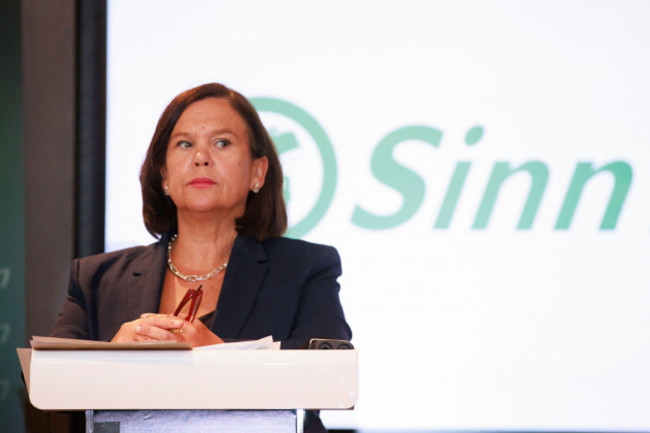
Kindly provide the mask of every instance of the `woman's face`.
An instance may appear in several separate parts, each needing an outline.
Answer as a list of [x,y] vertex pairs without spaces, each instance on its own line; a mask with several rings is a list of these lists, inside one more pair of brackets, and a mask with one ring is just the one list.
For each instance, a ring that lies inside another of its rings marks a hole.
[[263,157],[253,160],[250,153],[248,131],[246,123],[224,98],[207,98],[193,103],[182,113],[171,134],[167,148],[165,165],[161,171],[163,182],[179,213],[187,211],[207,213],[235,218],[243,215],[249,191],[263,186],[268,163],[267,157]]

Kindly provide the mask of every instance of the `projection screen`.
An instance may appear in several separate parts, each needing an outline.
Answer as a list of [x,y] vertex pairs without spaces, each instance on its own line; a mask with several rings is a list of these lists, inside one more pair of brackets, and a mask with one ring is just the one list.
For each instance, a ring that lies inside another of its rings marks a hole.
[[645,1],[327,1],[212,1],[108,0],[107,250],[154,242],[142,223],[138,172],[161,111],[178,92],[208,82],[222,82],[253,100],[281,155],[291,227],[288,236],[336,246],[342,256],[341,298],[359,351],[360,397],[355,411],[323,413],[329,428],[424,430],[497,430],[650,431],[650,313],[650,199],[650,78],[650,3]]

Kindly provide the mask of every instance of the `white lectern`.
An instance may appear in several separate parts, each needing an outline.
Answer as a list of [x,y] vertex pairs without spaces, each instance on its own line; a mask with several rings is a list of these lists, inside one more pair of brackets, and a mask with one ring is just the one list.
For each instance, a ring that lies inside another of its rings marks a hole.
[[35,407],[45,410],[86,410],[87,432],[109,433],[185,431],[220,432],[276,432],[301,431],[303,409],[352,409],[356,403],[358,393],[357,352],[353,350],[46,350],[18,349],[31,402]]

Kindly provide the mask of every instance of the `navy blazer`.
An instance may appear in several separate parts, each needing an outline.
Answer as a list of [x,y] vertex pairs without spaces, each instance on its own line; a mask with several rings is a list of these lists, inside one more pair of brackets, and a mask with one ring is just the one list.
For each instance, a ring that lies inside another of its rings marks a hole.
[[[308,338],[321,337],[351,340],[351,330],[346,322],[339,298],[339,286],[337,279],[341,273],[340,258],[335,248],[286,238],[278,238],[261,242],[238,236],[233,246],[216,311],[209,328],[222,339],[258,339],[272,334],[274,340],[282,342],[282,348],[299,348]],[[67,298],[50,336],[108,341],[115,335],[123,323],[135,320],[144,312],[158,312],[166,268],[169,235],[165,233],[157,243],[73,260]]]

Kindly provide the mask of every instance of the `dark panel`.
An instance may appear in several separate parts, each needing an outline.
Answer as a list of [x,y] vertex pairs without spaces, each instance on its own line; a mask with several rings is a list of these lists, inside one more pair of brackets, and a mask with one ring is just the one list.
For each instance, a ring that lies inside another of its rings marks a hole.
[[75,119],[75,69],[76,5],[74,0],[52,0],[48,1],[22,0],[23,80],[25,157],[26,211],[26,336],[43,335],[49,331],[64,300],[70,263],[74,253]]
[[[76,92],[76,2],[72,0],[50,0],[46,2],[33,0],[22,0],[22,40],[25,206],[26,252],[25,256],[26,324],[26,337],[48,334],[65,298],[70,263],[75,251],[75,204]],[[25,422],[26,432],[50,431],[66,432],[71,430],[69,416],[38,411],[27,404]]]
[[106,85],[106,0],[79,0],[78,39],[78,124],[77,129],[78,145],[77,176],[77,257],[104,252],[105,177]]
[[20,367],[14,348],[23,346],[25,338],[24,250],[24,189],[21,84],[20,27],[20,0],[10,0],[4,2],[1,10],[0,43],[0,51],[2,58],[0,65],[0,102],[3,108],[0,113],[0,246],[0,313],[0,432],[23,432],[22,409],[25,388],[21,380]]

